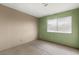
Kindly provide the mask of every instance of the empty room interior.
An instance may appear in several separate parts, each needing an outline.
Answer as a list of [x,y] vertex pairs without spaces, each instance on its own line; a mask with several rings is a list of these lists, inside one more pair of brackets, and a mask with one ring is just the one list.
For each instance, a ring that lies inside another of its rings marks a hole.
[[78,55],[79,53],[79,3],[1,3],[0,6],[0,55]]

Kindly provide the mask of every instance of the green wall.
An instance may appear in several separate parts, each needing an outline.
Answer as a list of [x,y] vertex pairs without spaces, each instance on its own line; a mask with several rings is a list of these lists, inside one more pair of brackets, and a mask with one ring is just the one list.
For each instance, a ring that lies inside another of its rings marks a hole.
[[[66,45],[77,48],[79,48],[79,8],[78,8],[76,9],[75,9],[68,11],[60,13],[58,13],[56,14],[43,17],[42,16],[39,20],[39,37],[40,39],[49,41],[58,43]],[[59,33],[47,32],[47,21],[48,19],[52,19],[56,17],[64,17],[65,16],[72,16],[72,33],[71,34],[67,33]]]

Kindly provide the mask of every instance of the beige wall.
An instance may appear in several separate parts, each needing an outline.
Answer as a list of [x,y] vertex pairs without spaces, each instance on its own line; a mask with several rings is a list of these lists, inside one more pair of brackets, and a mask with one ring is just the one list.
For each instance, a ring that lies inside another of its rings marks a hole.
[[9,8],[5,7],[1,5],[0,6],[0,50],[6,49],[12,47],[19,45],[24,43],[29,42],[33,40],[37,39],[37,19],[34,17],[20,12]]

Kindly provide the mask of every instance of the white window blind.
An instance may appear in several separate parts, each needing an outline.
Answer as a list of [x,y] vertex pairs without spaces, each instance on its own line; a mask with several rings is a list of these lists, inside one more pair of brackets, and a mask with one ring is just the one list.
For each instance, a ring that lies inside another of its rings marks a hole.
[[54,20],[48,20],[48,32],[56,32],[57,30],[57,19],[52,19]]
[[70,16],[68,16],[66,17],[57,18],[53,19],[49,19],[47,22],[47,32],[53,32],[66,33],[72,33],[72,17]]

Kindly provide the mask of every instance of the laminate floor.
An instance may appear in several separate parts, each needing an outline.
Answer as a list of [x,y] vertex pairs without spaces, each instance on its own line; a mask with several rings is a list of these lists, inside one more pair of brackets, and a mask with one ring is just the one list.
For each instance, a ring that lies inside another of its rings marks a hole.
[[79,54],[79,50],[65,46],[53,43],[45,41],[39,40],[36,40],[32,41],[28,43],[20,45],[19,46],[8,49],[4,50],[0,52],[0,55],[78,55]]

